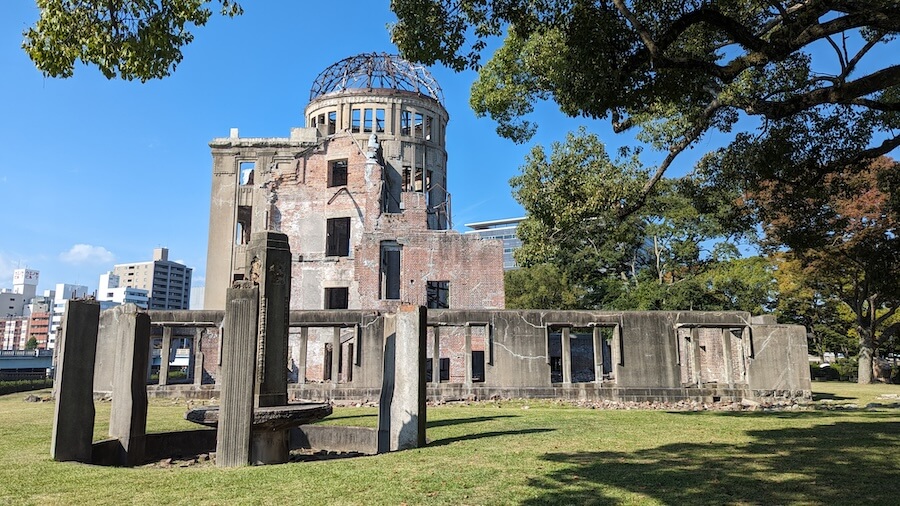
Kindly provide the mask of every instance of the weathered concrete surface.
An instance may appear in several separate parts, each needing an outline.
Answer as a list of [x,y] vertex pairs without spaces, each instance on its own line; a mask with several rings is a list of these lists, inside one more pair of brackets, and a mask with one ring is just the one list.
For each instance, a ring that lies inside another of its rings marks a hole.
[[390,315],[385,318],[384,357],[384,376],[379,408],[378,445],[379,452],[392,451],[424,446],[425,440],[426,407],[425,390],[425,346],[426,310],[420,306],[403,305],[395,315]]
[[758,396],[811,397],[811,383],[808,362],[808,352],[805,327],[797,325],[762,325],[753,327],[753,359],[748,366],[749,386]]
[[251,436],[254,402],[254,387],[256,380],[258,305],[259,290],[247,282],[244,287],[227,289],[227,307],[223,331],[221,389],[221,395],[217,443],[217,467],[232,467],[249,465],[251,457]]
[[118,464],[132,466],[142,462],[145,445],[147,410],[147,373],[149,358],[150,319],[146,313],[138,311],[137,307],[131,304],[112,308],[106,311],[115,314],[112,318],[115,322],[115,368],[113,373],[112,394],[109,435],[120,441],[122,450]]
[[90,462],[92,455],[92,442],[95,414],[92,390],[100,308],[99,303],[92,301],[81,301],[71,300],[66,302],[66,308],[61,327],[54,390],[56,399],[50,452],[53,459],[59,461],[67,461]]
[[[269,431],[290,428],[320,420],[332,414],[332,408],[330,404],[310,403],[260,408],[254,410],[252,423],[254,431],[261,430]],[[185,415],[185,419],[195,423],[212,427],[217,426],[219,419],[219,408],[214,406],[191,409]]]
[[338,452],[353,452],[371,455],[378,453],[378,430],[373,428],[341,426],[309,425],[304,425],[291,430],[291,448],[311,449]]

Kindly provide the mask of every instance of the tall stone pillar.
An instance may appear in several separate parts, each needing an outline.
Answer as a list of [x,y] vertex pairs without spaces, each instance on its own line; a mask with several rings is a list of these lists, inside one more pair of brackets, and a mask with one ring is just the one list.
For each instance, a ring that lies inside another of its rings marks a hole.
[[93,379],[100,311],[98,302],[92,301],[77,301],[71,300],[66,302],[66,308],[62,322],[58,350],[54,389],[56,398],[50,451],[53,459],[57,461],[75,461],[87,463],[91,461],[95,412],[93,402]]
[[301,327],[298,350],[298,359],[297,363],[298,371],[298,384],[306,384],[306,377],[308,345],[308,327]]
[[570,329],[569,327],[563,327],[561,331],[561,355],[562,377],[562,384],[572,384],[572,365],[571,352]]
[[[291,254],[287,236],[283,233],[264,231],[252,235],[247,256],[250,281],[259,287],[259,320],[257,332],[257,359],[255,407],[287,406],[287,368],[289,352],[289,311],[291,271]],[[254,432],[251,453],[251,463],[258,464],[283,463],[289,459],[289,431],[284,430]]]
[[465,361],[465,369],[464,382],[467,387],[471,387],[473,382],[473,371],[472,342],[472,334],[470,325],[466,325],[465,328],[464,347]]
[[426,309],[420,306],[402,305],[396,315],[386,315],[384,323],[384,359],[383,382],[379,408],[378,439],[378,453],[425,446],[426,405],[425,363],[426,359]]
[[150,333],[150,319],[147,313],[138,311],[136,306],[129,304],[115,307],[108,310],[118,314],[116,330],[116,356],[113,380],[109,435],[119,440],[122,449],[117,462],[121,465],[132,466],[142,463],[145,454],[146,424],[148,403],[146,370],[149,359]]
[[171,353],[172,332],[172,328],[167,326],[163,328],[163,333],[160,360],[160,366],[158,376],[158,384],[164,386],[168,384],[169,360]]
[[436,384],[440,384],[440,327],[436,326],[433,329],[433,338],[432,361],[432,382]]
[[249,465],[251,456],[251,437],[254,402],[254,387],[256,383],[258,304],[259,290],[246,281],[241,287],[228,289],[226,295],[226,308],[221,338],[222,344],[221,366],[219,375],[221,394],[217,432],[216,465],[220,467],[232,467]]

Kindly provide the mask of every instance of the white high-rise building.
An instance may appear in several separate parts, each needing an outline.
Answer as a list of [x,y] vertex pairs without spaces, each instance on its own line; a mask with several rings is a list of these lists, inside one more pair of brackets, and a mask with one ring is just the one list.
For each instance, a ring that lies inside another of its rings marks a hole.
[[190,309],[192,269],[182,264],[168,260],[168,248],[155,248],[153,254],[153,261],[114,265],[113,274],[119,277],[118,285],[146,290],[149,296],[148,309],[155,310],[178,309]]
[[54,302],[53,306],[47,345],[48,349],[53,349],[55,347],[62,318],[65,311],[65,304],[67,300],[89,296],[88,287],[83,285],[63,284],[57,284],[53,292],[54,296]]
[[120,286],[120,277],[112,272],[108,272],[100,276],[96,299],[101,303],[101,310],[116,305],[130,303],[144,309],[148,308],[149,295],[147,290],[128,286]]

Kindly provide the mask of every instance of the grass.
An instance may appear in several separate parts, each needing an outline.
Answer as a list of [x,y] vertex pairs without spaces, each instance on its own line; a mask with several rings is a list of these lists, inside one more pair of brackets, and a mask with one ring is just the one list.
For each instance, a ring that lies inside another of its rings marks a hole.
[[[210,466],[123,469],[53,462],[49,456],[53,403],[23,403],[23,393],[0,397],[0,504],[250,504],[693,504],[861,504],[897,504],[900,499],[900,408],[766,412],[699,412],[607,411],[576,408],[549,402],[507,402],[444,406],[429,409],[428,436],[430,443],[426,448],[376,456],[223,470]],[[813,383],[815,403],[823,405],[899,402],[877,398],[884,394],[900,394],[900,386],[884,385],[860,386],[847,383]],[[148,431],[194,428],[181,419],[186,406],[180,402],[153,400],[148,421]],[[338,408],[327,423],[376,426],[375,408]],[[97,439],[104,436],[110,404],[97,402]]]

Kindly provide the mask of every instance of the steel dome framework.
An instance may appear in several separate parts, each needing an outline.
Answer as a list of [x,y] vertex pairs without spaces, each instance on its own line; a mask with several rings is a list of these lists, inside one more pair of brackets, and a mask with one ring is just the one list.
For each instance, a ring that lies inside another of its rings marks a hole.
[[424,66],[414,64],[398,56],[385,53],[365,53],[344,59],[330,66],[320,73],[314,82],[310,92],[310,101],[322,96],[354,89],[393,89],[419,93],[432,98],[443,105],[443,93],[436,80]]

